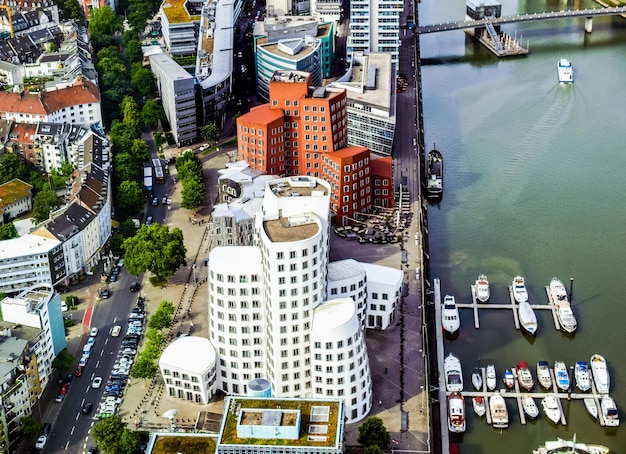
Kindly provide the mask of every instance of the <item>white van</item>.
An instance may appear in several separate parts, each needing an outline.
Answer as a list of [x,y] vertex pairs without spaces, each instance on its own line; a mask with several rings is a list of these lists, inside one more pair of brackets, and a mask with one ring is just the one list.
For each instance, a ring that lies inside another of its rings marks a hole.
[[89,357],[90,356],[93,344],[94,343],[88,343],[84,345],[83,350],[83,356]]

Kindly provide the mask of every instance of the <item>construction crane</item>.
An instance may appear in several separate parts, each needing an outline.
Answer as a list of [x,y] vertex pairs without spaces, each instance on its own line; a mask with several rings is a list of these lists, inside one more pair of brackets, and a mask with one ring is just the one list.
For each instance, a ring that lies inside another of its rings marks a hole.
[[14,31],[12,19],[12,14],[10,5],[0,4],[0,9],[3,9],[7,11],[8,22],[10,37],[14,39]]

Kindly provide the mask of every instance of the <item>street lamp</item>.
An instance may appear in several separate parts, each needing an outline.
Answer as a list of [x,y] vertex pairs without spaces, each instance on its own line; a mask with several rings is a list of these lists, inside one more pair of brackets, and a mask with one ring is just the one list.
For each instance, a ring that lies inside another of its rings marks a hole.
[[196,265],[195,262],[192,266],[193,270],[194,286],[197,286],[196,271]]

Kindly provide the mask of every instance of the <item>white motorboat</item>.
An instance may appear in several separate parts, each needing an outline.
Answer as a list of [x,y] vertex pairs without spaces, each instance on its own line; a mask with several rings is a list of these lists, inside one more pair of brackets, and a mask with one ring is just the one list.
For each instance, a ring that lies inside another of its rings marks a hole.
[[538,328],[538,324],[536,315],[532,307],[528,301],[524,301],[519,304],[518,310],[519,320],[521,325],[529,334],[534,335],[536,334]]
[[513,389],[513,388],[515,384],[515,377],[512,371],[508,369],[506,369],[503,376],[503,381],[507,389]]
[[549,441],[547,442],[536,450],[533,450],[533,454],[609,454],[610,451],[608,447],[602,445],[588,444],[580,443],[576,441],[576,436],[575,434],[573,440],[566,440],[559,438],[555,441]]
[[505,399],[498,393],[494,393],[489,399],[489,409],[491,417],[492,423],[492,427],[497,428],[507,428],[509,423],[508,416],[508,412],[506,406]]
[[542,407],[546,415],[553,423],[558,424],[561,418],[561,412],[557,397],[554,393],[550,393],[545,396],[542,400]]
[[489,283],[486,274],[480,274],[475,282],[475,286],[476,298],[478,302],[484,303],[488,302],[490,296]]
[[528,293],[525,286],[525,282],[524,277],[520,276],[516,276],[513,280],[512,287],[513,295],[516,302],[520,304],[525,301],[528,301]]
[[591,380],[590,371],[588,365],[586,361],[578,361],[575,365],[574,375],[577,388],[581,391],[584,392],[588,391],[591,387]]
[[472,373],[471,380],[472,378],[472,384],[477,391],[481,389],[482,387],[482,373],[481,369],[477,368],[475,368]]
[[533,398],[527,394],[522,397],[522,405],[524,412],[530,418],[534,419],[539,415],[539,410]]
[[472,400],[473,409],[476,415],[480,417],[484,416],[486,413],[485,399],[481,396],[475,396]]
[[458,309],[456,305],[454,296],[447,295],[444,297],[444,301],[442,313],[442,325],[444,330],[450,334],[453,334],[460,329],[460,320],[459,313]]
[[461,393],[457,391],[458,392],[452,392],[448,397],[448,424],[450,432],[461,433],[465,431],[466,427],[464,398]]
[[496,390],[495,389],[497,385],[497,377],[495,367],[493,364],[489,364],[486,368],[486,381],[487,389],[490,391]]
[[571,307],[566,290],[562,282],[556,278],[552,278],[549,288],[551,301],[556,307],[557,316],[559,323],[561,329],[569,333],[573,333],[577,327],[577,322]]
[[594,419],[598,419],[598,406],[597,406],[595,398],[591,397],[588,397],[583,399],[584,404],[587,411]]
[[538,381],[541,386],[546,389],[550,389],[552,386],[552,378],[550,373],[550,369],[549,365],[547,361],[541,360],[537,362],[537,375]]
[[560,83],[573,83],[573,68],[571,62],[565,58],[561,58],[557,65],[557,69],[558,79]]
[[591,358],[589,363],[592,374],[594,384],[597,392],[604,394],[609,393],[610,383],[610,377],[606,361],[604,357],[598,354],[594,354]]
[[619,426],[619,414],[614,399],[608,395],[604,395],[600,402],[601,410],[606,426],[611,427],[615,427]]
[[517,379],[521,388],[528,391],[532,390],[534,386],[534,380],[528,366],[527,362],[523,361],[519,361],[516,366],[516,371]]
[[446,387],[447,392],[463,391],[463,379],[460,359],[451,353],[449,353],[444,361],[444,368]]
[[564,362],[560,361],[556,361],[554,365],[554,374],[557,387],[561,390],[567,392],[570,387],[570,379],[567,368]]

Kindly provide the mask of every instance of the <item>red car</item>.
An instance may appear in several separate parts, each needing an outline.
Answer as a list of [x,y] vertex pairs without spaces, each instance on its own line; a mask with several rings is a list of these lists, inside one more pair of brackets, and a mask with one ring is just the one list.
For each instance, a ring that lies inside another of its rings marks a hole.
[[76,369],[74,375],[75,377],[79,377],[82,376],[83,371],[84,367],[79,365]]
[[61,386],[60,393],[60,394],[64,395],[67,394],[67,393],[69,389],[69,385],[66,383],[65,383]]

